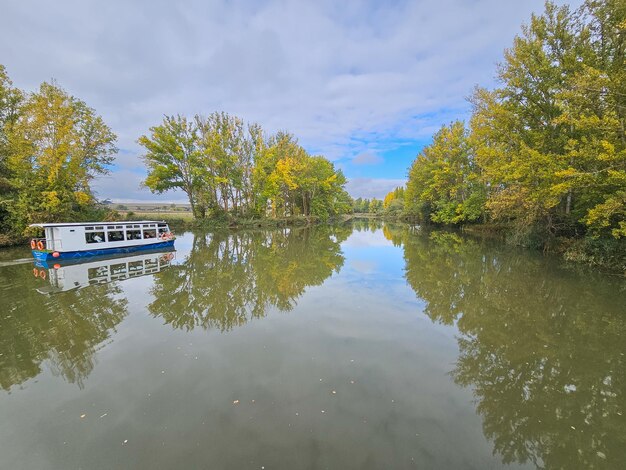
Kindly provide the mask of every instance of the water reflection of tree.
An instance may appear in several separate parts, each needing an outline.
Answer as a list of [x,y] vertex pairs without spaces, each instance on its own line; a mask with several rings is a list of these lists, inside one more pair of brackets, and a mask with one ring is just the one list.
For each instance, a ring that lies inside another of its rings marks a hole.
[[369,231],[373,233],[384,227],[383,220],[375,218],[357,217],[350,220],[350,225],[354,231],[361,232]]
[[224,331],[243,324],[251,319],[264,316],[268,306],[273,306],[282,311],[290,311],[308,286],[319,285],[335,271],[339,271],[344,261],[339,245],[351,232],[350,228],[321,226],[312,228],[232,233],[196,234],[192,250],[184,262],[158,274],[152,292],[155,299],[149,306],[150,312],[175,327],[189,330],[199,326],[205,329],[214,328]]
[[436,232],[426,236],[409,236],[407,231],[395,230],[395,237],[401,233],[405,243],[406,278],[419,297],[427,302],[426,313],[434,321],[449,324],[455,322],[462,334],[459,338],[460,355],[452,375],[458,384],[472,387],[477,401],[477,411],[482,416],[485,435],[494,442],[494,451],[501,455],[504,462],[532,462],[540,468],[620,468],[626,460],[626,319],[624,308],[626,298],[623,283],[591,274],[584,276],[568,271],[543,258],[462,238],[456,234]]
[[107,339],[115,328],[127,314],[125,298],[115,297],[120,291],[116,283],[93,286],[83,289],[60,293],[52,296],[45,296],[35,292],[35,286],[41,286],[41,280],[33,278],[30,265],[19,265],[0,269],[0,285],[4,286],[2,292],[2,303],[4,307],[0,313],[0,388],[6,390],[40,374],[44,360],[48,363],[50,370],[71,383],[75,383],[82,387],[83,382],[94,367],[94,355],[100,344]]

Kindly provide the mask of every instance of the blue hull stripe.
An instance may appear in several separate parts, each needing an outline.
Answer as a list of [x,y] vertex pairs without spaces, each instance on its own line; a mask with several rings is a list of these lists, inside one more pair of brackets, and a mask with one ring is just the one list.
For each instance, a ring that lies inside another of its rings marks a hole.
[[155,250],[174,246],[174,240],[168,240],[168,241],[145,245],[140,245],[115,248],[111,248],[96,250],[75,251],[67,252],[59,252],[59,257],[53,257],[53,252],[49,251],[45,251],[33,250],[32,253],[36,261],[63,260],[76,259],[88,257],[125,253],[131,253],[139,251]]

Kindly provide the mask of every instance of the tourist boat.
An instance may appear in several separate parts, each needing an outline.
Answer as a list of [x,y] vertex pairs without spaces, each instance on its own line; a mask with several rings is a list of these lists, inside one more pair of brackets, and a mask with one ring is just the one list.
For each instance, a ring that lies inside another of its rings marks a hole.
[[46,283],[46,285],[37,289],[38,293],[49,294],[87,287],[93,285],[125,280],[157,273],[163,269],[170,266],[175,257],[175,252],[171,249],[156,250],[126,255],[100,256],[55,261],[51,263],[44,261],[34,261],[33,275]]
[[154,250],[173,246],[175,238],[164,221],[126,221],[122,222],[55,223],[32,224],[31,227],[37,227],[43,229],[45,237],[31,239],[30,244],[34,258],[39,261],[62,259],[73,259],[91,256],[109,255],[119,253],[128,253],[144,250]]

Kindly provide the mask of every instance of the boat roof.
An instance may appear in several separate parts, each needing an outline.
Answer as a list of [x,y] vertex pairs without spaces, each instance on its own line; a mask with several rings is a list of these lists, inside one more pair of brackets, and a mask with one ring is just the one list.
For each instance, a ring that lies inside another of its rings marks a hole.
[[166,223],[165,221],[161,220],[147,220],[133,221],[126,220],[122,221],[106,221],[87,222],[65,223],[41,223],[31,224],[30,227],[39,227],[43,228],[52,227],[79,226],[107,225],[139,224]]

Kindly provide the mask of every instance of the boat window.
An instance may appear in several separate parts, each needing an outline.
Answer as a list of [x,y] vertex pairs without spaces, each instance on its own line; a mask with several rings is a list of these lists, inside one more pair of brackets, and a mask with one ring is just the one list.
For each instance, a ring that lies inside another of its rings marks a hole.
[[141,261],[132,261],[134,262],[129,262],[128,267],[129,265],[129,271],[131,274],[134,273],[139,273],[144,270],[143,269],[143,262]]
[[125,274],[127,270],[127,264],[125,263],[117,263],[119,264],[114,264],[110,266],[110,270],[112,276],[113,275]]
[[145,229],[144,228],[143,233],[145,239],[152,238],[156,238],[156,230],[154,229]]
[[102,226],[96,226],[95,229],[98,230],[102,230],[105,228]]
[[104,232],[90,232],[85,234],[85,239],[87,243],[101,243],[105,241],[105,236]]
[[149,259],[145,260],[145,268],[148,269],[153,269],[158,268],[158,259],[154,258],[153,259]]
[[110,242],[123,241],[124,239],[124,232],[120,230],[115,230],[117,231],[109,231],[107,234],[109,243]]
[[92,230],[95,228],[91,227],[85,227],[85,230]]
[[127,230],[126,232],[126,236],[127,240],[133,240],[142,239],[141,231],[139,230]]
[[90,280],[99,279],[107,276],[108,274],[108,267],[104,266],[99,266],[101,267],[89,268],[88,271],[88,279]]
[[168,231],[167,227],[163,227],[159,226],[158,231],[159,236],[168,232]]

